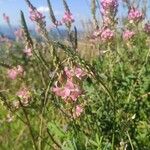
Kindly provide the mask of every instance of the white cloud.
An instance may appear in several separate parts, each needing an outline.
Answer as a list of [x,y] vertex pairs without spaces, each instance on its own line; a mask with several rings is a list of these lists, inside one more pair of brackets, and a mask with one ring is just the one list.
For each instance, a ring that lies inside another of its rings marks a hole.
[[46,6],[40,6],[42,7],[38,7],[37,10],[42,13],[47,13],[49,10],[50,9]]
[[[38,11],[42,13],[48,13],[49,12],[49,8],[46,6],[41,6],[37,8]],[[57,16],[61,16],[63,13],[63,9],[62,11],[60,10],[54,10],[54,14],[57,18]]]

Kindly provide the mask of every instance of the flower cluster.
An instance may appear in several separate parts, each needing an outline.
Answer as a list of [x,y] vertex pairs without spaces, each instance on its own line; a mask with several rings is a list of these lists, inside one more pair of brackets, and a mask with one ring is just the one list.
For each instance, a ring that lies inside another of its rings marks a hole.
[[129,30],[125,30],[123,33],[123,39],[126,41],[132,39],[135,34],[134,32]]
[[101,12],[102,14],[104,26],[108,26],[112,24],[114,22],[114,18],[117,10],[118,4],[118,0],[101,0],[101,4],[102,8]]
[[99,29],[95,31],[94,32],[92,37],[92,41],[95,42],[99,41],[106,42],[110,42],[114,37],[114,32],[110,29],[108,27],[106,28]]
[[[28,106],[31,96],[29,89],[26,87],[22,87],[16,94],[20,99],[21,100],[21,104],[24,106]],[[17,102],[17,104],[18,104],[18,103]]]
[[[60,87],[59,85],[58,87],[58,82],[56,82],[54,88],[53,86],[52,90],[56,95],[61,97],[65,102],[76,102],[78,98],[82,95],[82,91],[80,87],[77,83],[74,83],[74,78],[78,78],[79,80],[83,80],[81,79],[87,74],[80,68],[68,69],[68,67],[65,67],[64,70],[64,75],[66,79],[66,81],[64,85]],[[80,115],[83,110],[83,108],[79,105],[77,105],[74,111],[74,118],[76,115],[76,117],[80,116]]]
[[57,27],[63,25],[64,24],[69,27],[71,26],[71,25],[74,21],[74,20],[73,16],[71,12],[66,11],[64,14],[64,15],[61,21],[56,20],[54,23],[54,26],[52,27]]
[[144,27],[144,31],[149,34],[150,34],[150,23],[146,23]]
[[65,12],[65,13],[62,19],[62,22],[66,24],[67,25],[69,25],[73,23],[74,21],[74,20],[73,16],[71,12]]
[[54,91],[57,96],[62,96],[60,97],[66,101],[66,102],[70,100],[75,101],[76,101],[78,97],[82,94],[82,92],[79,87],[79,86],[73,83],[72,80],[67,79],[66,84],[62,87],[58,87],[57,83],[56,83],[54,88],[53,89],[53,93]]
[[101,0],[101,4],[103,9],[105,10],[112,9],[110,10],[115,10],[116,9],[118,5],[118,1],[116,0]]
[[128,18],[131,23],[133,22],[137,23],[143,19],[143,14],[137,9],[133,7],[133,8],[130,9],[128,14]]
[[36,21],[34,22],[43,21],[44,18],[45,20],[45,16],[43,16],[43,14],[38,11],[36,10],[38,9],[34,9],[30,8],[29,10],[30,16],[31,21]]
[[13,68],[8,70],[7,72],[8,78],[13,79],[11,80],[15,80],[18,76],[22,76],[24,71],[22,66],[18,65],[17,67],[13,67]]
[[114,32],[110,29],[108,28],[104,28],[101,32],[101,40],[105,42],[111,41],[112,40],[114,36]]
[[82,69],[77,67],[78,68],[72,69],[68,69],[68,67],[65,67],[64,70],[67,77],[71,80],[72,80],[75,75],[77,78],[82,79],[86,74]]
[[64,68],[65,76],[67,77],[65,85],[62,87],[58,87],[57,82],[56,83],[52,90],[54,91],[57,96],[61,96],[61,98],[65,100],[67,102],[69,100],[76,101],[78,97],[82,94],[82,92],[79,86],[73,82],[73,78],[76,77],[79,79],[80,79],[86,75],[84,71],[83,70],[79,68],[71,69],[70,70],[66,67]]

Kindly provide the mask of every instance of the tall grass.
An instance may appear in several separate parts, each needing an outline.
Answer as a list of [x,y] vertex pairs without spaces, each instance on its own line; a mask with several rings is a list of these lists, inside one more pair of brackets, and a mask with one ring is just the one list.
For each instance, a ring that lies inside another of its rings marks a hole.
[[[0,99],[0,126],[0,149],[16,149],[54,150],[97,150],[150,150],[150,124],[149,119],[150,113],[150,80],[149,76],[150,70],[150,63],[149,59],[150,53],[150,25],[147,19],[146,7],[149,1],[144,1],[143,6],[141,1],[121,1],[124,5],[124,9],[128,9],[128,15],[123,20],[121,29],[117,26],[122,18],[117,18],[119,12],[118,7],[121,3],[116,0],[109,1],[103,0],[99,1],[95,0],[91,0],[91,19],[90,32],[84,31],[84,35],[83,39],[78,39],[78,31],[74,24],[73,14],[66,0],[61,0],[64,7],[64,15],[61,21],[57,20],[53,10],[53,6],[50,0],[47,0],[49,11],[49,15],[54,28],[56,29],[60,37],[61,35],[60,26],[64,26],[67,31],[67,40],[53,40],[46,27],[46,23],[45,18],[29,0],[25,0],[29,8],[30,18],[33,23],[37,26],[39,36],[42,36],[40,41],[31,35],[23,11],[20,12],[21,24],[21,29],[17,30],[16,34],[16,40],[13,41],[3,36],[0,37]],[[11,22],[5,19],[11,28]],[[98,11],[101,11],[101,17],[98,16]]]

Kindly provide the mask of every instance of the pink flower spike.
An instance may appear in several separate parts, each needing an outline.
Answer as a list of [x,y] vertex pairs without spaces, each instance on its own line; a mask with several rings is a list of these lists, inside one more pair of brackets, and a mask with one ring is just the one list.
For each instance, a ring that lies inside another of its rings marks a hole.
[[114,37],[114,33],[111,29],[107,28],[103,28],[105,29],[102,29],[101,34],[101,39],[103,42],[107,42],[113,39]]
[[101,0],[101,4],[103,9],[105,10],[110,9],[116,9],[116,8],[118,5],[118,0]]
[[131,39],[135,34],[134,32],[129,30],[125,30],[123,33],[123,39],[126,41]]
[[44,15],[38,11],[36,10],[38,9],[33,9],[29,8],[30,17],[31,21],[36,21],[36,22],[41,21],[46,18],[44,17],[46,16],[42,16]]
[[143,14],[137,9],[133,7],[133,8],[130,9],[128,14],[128,18],[130,22],[138,22],[142,20],[143,18]]
[[65,12],[64,16],[63,17],[62,22],[66,24],[70,24],[74,22],[74,17],[73,19],[72,13],[68,12]]

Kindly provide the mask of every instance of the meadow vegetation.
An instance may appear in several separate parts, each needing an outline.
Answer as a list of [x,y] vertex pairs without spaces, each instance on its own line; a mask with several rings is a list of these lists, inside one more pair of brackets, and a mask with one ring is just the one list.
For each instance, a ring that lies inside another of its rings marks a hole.
[[[20,27],[14,32],[11,26],[11,19],[4,12],[3,17],[16,38],[14,41],[3,35],[0,36],[0,149],[5,150],[28,150],[32,149],[39,150],[150,150],[150,24],[148,20],[148,1],[141,0],[91,0],[91,22],[86,29],[82,38],[78,38],[78,30],[74,25],[75,20],[66,0],[62,0],[64,8],[64,17],[59,21],[55,15],[51,1],[47,0],[52,27],[56,29],[59,36],[61,37],[61,33],[60,26],[64,26],[68,34],[67,39],[55,40],[49,33],[46,26],[45,16],[40,12],[36,8],[29,0],[25,0],[29,9],[30,19],[36,26],[36,31],[38,38],[31,36],[26,19],[22,10],[20,13],[21,22]],[[121,9],[128,10],[122,19],[118,17],[120,1],[123,5]]]

